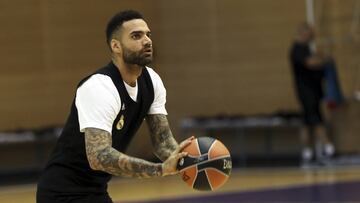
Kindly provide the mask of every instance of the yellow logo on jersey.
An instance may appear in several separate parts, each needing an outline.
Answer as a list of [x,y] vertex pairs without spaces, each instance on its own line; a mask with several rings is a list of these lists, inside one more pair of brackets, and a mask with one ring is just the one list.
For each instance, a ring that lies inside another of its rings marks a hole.
[[123,128],[124,124],[124,117],[122,114],[116,126],[117,130],[121,130]]

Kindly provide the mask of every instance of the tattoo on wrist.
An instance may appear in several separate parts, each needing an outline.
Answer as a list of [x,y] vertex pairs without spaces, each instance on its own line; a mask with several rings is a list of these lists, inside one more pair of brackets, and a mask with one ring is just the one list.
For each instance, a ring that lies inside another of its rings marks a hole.
[[161,164],[152,163],[144,160],[129,156],[118,151],[112,147],[112,138],[110,133],[106,131],[94,128],[85,128],[85,138],[86,152],[89,163],[92,169],[97,170],[101,170],[111,174],[119,176],[132,177],[145,178],[149,177],[162,176],[162,168]]
[[178,144],[174,138],[171,131],[166,115],[159,114],[156,114],[152,115],[148,115],[146,119],[150,130],[151,138],[152,143],[155,148],[155,154],[163,161],[165,161],[178,146]]

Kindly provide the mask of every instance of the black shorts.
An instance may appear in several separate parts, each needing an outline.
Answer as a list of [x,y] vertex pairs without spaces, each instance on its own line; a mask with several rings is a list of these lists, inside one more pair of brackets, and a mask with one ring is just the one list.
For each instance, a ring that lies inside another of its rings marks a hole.
[[85,203],[113,203],[107,192],[107,183],[97,183],[90,177],[79,176],[80,172],[67,167],[63,167],[63,166],[59,164],[57,165],[55,164],[48,167],[42,172],[41,176],[38,181],[36,199],[37,197],[37,203],[60,203],[64,202]]
[[109,197],[108,193],[101,194],[75,194],[61,193],[49,192],[45,193],[41,192],[38,191],[36,195],[36,202],[39,203],[113,203],[112,199]]
[[321,105],[322,95],[321,95],[316,92],[309,90],[302,90],[300,94],[299,93],[300,101],[302,106],[304,123],[309,126],[313,126],[324,123],[323,122],[323,118],[321,109]]

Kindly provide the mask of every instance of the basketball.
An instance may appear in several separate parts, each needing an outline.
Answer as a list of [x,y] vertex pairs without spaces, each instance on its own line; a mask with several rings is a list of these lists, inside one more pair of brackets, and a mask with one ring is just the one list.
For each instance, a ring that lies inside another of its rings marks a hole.
[[201,137],[193,140],[188,146],[183,149],[184,152],[188,152],[188,156],[185,157],[179,160],[178,167],[182,179],[188,185],[194,189],[204,191],[210,191],[215,190],[221,187],[229,178],[232,167],[232,163],[230,154],[227,148],[219,140],[209,137]]

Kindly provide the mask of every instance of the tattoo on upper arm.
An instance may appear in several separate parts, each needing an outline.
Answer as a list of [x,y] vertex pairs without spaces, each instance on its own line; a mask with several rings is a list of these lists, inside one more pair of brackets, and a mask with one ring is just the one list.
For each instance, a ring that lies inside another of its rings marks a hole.
[[119,176],[134,177],[144,178],[148,177],[161,176],[162,172],[161,164],[157,164],[133,157],[128,156],[118,151],[112,147],[112,138],[110,133],[106,131],[100,129],[92,128],[85,128],[85,138],[86,152],[89,163],[92,169],[97,170],[101,170],[111,174]]
[[169,125],[166,115],[159,114],[155,114],[153,115],[148,115],[146,119],[150,130],[151,138],[152,143],[155,148],[155,154],[163,161],[167,159],[171,154],[178,146],[178,144],[174,138]]

